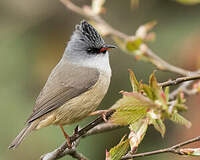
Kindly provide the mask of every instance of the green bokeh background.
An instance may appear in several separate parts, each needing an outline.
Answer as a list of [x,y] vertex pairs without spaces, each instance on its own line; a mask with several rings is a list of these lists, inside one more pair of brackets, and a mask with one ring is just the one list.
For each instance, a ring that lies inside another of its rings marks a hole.
[[[18,1],[2,0],[0,2],[0,102],[0,160],[32,160],[39,159],[40,155],[50,151],[61,144],[64,140],[62,133],[58,127],[53,126],[45,128],[30,135],[20,147],[13,151],[7,149],[8,145],[23,127],[26,119],[31,113],[34,102],[40,90],[44,84],[51,70],[59,60],[63,53],[65,47],[74,29],[74,25],[80,22],[82,17],[68,10],[57,0],[52,1],[48,0],[38,0],[32,1],[22,0]],[[154,30],[156,33],[156,42],[148,44],[159,56],[173,64],[189,69],[197,68],[200,61],[200,49],[198,45],[200,41],[200,9],[200,5],[190,6],[184,6],[173,1],[163,0],[141,0],[138,9],[130,9],[130,0],[107,0],[105,5],[107,14],[103,16],[111,25],[128,34],[133,34],[138,27],[140,25],[155,19],[158,23]],[[147,82],[149,74],[156,68],[151,64],[137,61],[132,57],[124,53],[119,49],[114,49],[110,57],[110,60],[113,73],[111,84],[108,93],[101,104],[99,108],[107,108],[113,104],[120,96],[119,91],[124,90],[128,91],[131,89],[129,81],[127,69],[129,68],[133,69],[138,79]],[[197,136],[199,131],[198,122],[198,97],[189,100],[188,105],[194,107],[185,115],[192,121],[194,130],[188,130],[183,127],[167,122],[167,132],[164,140],[151,126],[148,130],[147,134],[139,148],[139,152],[149,151],[165,147],[190,137]],[[120,129],[114,131],[92,136],[82,139],[78,148],[81,152],[92,160],[100,160],[105,159],[105,150],[110,148],[118,143],[120,139],[129,130],[125,129]],[[170,158],[176,160],[185,158],[168,154],[164,154],[148,157],[148,160],[166,160]],[[177,76],[170,73],[157,71],[156,75],[160,81],[164,81],[170,78],[174,78]],[[76,125],[64,127],[68,133],[72,133],[73,129]],[[89,4],[90,0],[78,0],[76,4]],[[88,118],[79,123],[81,127],[93,118]],[[113,43],[111,39],[105,38],[106,42]],[[62,159],[71,159],[69,156]]]

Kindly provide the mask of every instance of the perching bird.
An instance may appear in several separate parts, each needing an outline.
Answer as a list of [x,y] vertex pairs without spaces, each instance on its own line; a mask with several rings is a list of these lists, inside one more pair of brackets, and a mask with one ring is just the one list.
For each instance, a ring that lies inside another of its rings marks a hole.
[[116,47],[114,46],[105,44],[103,39],[93,27],[84,20],[80,24],[76,26],[75,30],[64,52],[63,56],[59,62],[52,71],[48,78],[47,82],[41,91],[37,99],[32,113],[26,122],[26,126],[13,141],[10,145],[8,149],[13,149],[17,147],[24,139],[28,135],[33,131],[51,125],[59,125],[61,128],[68,142],[68,145],[70,145],[70,141],[69,137],[63,129],[63,125],[70,124],[77,122],[86,117],[91,113],[95,111],[99,104],[101,102],[107,91],[110,83],[111,74],[111,70],[109,62],[109,54],[107,50]]

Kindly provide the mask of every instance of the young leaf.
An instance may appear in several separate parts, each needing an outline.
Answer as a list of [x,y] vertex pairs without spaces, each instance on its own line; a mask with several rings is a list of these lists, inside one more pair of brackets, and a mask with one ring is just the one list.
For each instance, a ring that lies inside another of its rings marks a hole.
[[132,41],[127,41],[126,46],[127,50],[130,52],[134,52],[138,50],[139,50],[140,45],[142,44],[142,40],[139,38],[137,39],[136,39]]
[[152,125],[153,124],[155,129],[160,132],[161,136],[164,137],[166,129],[165,125],[161,119],[155,119],[152,121]]
[[129,127],[130,131],[129,138],[130,141],[129,142],[131,147],[131,151],[133,154],[136,150],[138,146],[141,142],[143,140],[144,136],[146,133],[146,131],[148,127],[148,120],[146,119],[141,119],[139,120],[133,124],[132,123]]
[[168,109],[167,104],[167,99],[165,93],[159,85],[155,76],[155,72],[153,72],[150,76],[149,80],[149,84],[152,90],[152,94],[153,92],[155,102],[161,105],[164,110],[167,110]]
[[124,156],[127,152],[129,148],[129,139],[124,140],[125,137],[123,137],[119,144],[114,147],[108,152],[106,154],[106,160],[120,160],[122,156]]
[[150,123],[153,124],[155,129],[160,132],[160,133],[163,138],[166,130],[166,129],[165,125],[162,120],[161,117],[161,115],[157,113],[154,112],[156,111],[150,110],[148,113],[148,115],[150,119]]
[[147,94],[145,95],[152,100],[154,100],[154,95],[152,89],[152,88],[145,84],[143,84],[142,87],[143,91]]
[[188,109],[188,107],[184,104],[175,104],[175,106],[174,106],[177,110],[181,112],[182,111],[187,111]]
[[165,89],[164,93],[166,98],[167,103],[169,100],[169,87],[168,85]]
[[149,83],[150,87],[156,89],[160,89],[159,85],[158,84],[157,80],[155,76],[155,71],[150,75],[149,79]]
[[184,125],[188,128],[192,127],[191,126],[191,122],[186,119],[182,116],[176,112],[175,112],[170,116],[170,120],[174,121],[174,122],[179,124]]
[[123,92],[123,98],[122,98],[115,103],[112,107],[112,109],[115,109],[115,111],[111,117],[110,119],[111,123],[113,123],[121,125],[127,125],[132,124],[145,116],[149,108],[158,108],[158,106],[152,101],[143,95],[136,92]]
[[139,88],[139,84],[137,80],[133,71],[129,69],[130,70],[128,70],[130,75],[130,79],[133,91],[136,91],[137,92]]

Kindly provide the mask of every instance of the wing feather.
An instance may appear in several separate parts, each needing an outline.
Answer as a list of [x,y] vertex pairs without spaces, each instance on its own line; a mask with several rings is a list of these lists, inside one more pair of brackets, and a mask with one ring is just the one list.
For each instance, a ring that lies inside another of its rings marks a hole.
[[51,73],[44,87],[41,91],[37,99],[34,107],[33,112],[29,118],[28,117],[27,123],[30,123],[35,120],[66,103],[67,101],[85,92],[89,89],[94,85],[95,85],[98,80],[100,74],[97,69],[91,68],[83,67],[65,62],[60,61]]

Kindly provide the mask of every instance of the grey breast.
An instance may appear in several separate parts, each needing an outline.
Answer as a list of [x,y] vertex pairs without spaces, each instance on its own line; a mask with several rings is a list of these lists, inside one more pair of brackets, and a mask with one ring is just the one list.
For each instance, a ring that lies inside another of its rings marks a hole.
[[34,107],[33,112],[29,118],[28,117],[27,123],[31,123],[31,122],[52,111],[61,106],[71,99],[78,96],[83,93],[87,91],[93,86],[95,85],[99,78],[100,73],[97,69],[93,68],[83,67],[73,64],[66,62],[67,61],[63,62],[62,61],[57,64],[57,65],[52,71],[44,87],[41,91],[37,99],[36,98],[36,103]]

